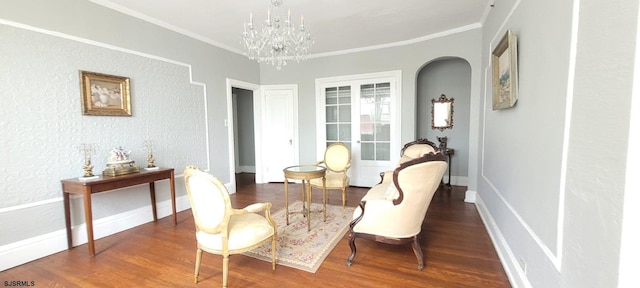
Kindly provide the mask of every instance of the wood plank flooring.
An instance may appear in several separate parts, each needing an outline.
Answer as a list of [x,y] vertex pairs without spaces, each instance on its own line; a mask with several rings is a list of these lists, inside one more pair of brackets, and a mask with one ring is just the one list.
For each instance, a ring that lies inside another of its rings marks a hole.
[[[317,272],[313,274],[280,265],[272,272],[270,263],[241,255],[233,255],[230,259],[229,287],[484,287],[511,287],[506,275],[474,205],[463,202],[465,187],[453,186],[452,192],[438,191],[434,197],[424,222],[421,243],[426,258],[425,267],[422,271],[417,271],[417,261],[410,246],[396,246],[362,240],[356,240],[358,252],[352,267],[346,267],[346,260],[350,252],[347,233],[325,260]],[[174,227],[171,217],[165,217],[154,223],[148,223],[96,241],[96,257],[89,257],[86,244],[4,271],[0,272],[0,286],[10,284],[14,281],[24,281],[37,287],[220,287],[222,280],[220,256],[203,253],[199,284],[193,284],[195,253],[194,223],[190,210],[178,212],[178,225]],[[252,174],[240,174],[237,193],[231,196],[233,206],[239,208],[254,202],[273,202],[273,213],[284,207],[283,183],[253,184]],[[347,206],[355,206],[368,189],[353,187],[348,190]],[[301,184],[291,184],[290,201],[300,199]],[[339,191],[329,191],[329,204],[342,205]],[[321,202],[320,193],[315,190],[313,201]]]

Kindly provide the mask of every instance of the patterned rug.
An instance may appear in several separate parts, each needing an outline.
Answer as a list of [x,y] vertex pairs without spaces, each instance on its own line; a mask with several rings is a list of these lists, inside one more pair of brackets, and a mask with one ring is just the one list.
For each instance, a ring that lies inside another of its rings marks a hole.
[[[284,208],[271,215],[277,225],[278,232],[277,247],[277,265],[282,265],[313,273],[315,273],[327,256],[347,231],[349,223],[352,219],[354,207],[347,207],[343,210],[342,206],[327,205],[326,223],[322,221],[322,212],[311,212],[311,231],[307,232],[307,219],[300,213],[290,213],[302,210],[302,201],[297,201],[289,205],[289,226],[286,225],[286,216]],[[255,258],[271,262],[271,242],[263,246],[242,254]],[[322,204],[312,203],[312,211],[321,210]]]

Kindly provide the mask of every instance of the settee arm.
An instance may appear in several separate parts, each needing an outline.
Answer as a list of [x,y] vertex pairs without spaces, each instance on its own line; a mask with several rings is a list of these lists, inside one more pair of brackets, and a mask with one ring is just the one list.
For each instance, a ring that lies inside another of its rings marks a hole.
[[380,172],[380,177],[381,179],[379,183],[377,184],[380,184],[389,183],[393,181],[393,171],[383,171],[385,172]]

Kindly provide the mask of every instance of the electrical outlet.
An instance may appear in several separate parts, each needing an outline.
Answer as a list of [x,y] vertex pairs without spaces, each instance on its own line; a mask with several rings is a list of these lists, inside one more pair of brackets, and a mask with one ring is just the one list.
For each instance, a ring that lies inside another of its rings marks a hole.
[[520,267],[524,274],[528,273],[527,272],[527,265],[525,260],[523,259],[525,258],[519,258],[518,263],[520,266]]

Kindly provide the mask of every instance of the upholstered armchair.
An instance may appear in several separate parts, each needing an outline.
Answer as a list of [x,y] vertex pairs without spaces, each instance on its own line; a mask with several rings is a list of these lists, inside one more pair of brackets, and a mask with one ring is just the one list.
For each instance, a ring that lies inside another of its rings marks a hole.
[[[407,161],[418,158],[424,155],[431,153],[436,153],[438,150],[434,143],[426,139],[419,139],[405,144],[401,150],[401,157],[398,164],[401,164]],[[386,171],[380,173],[381,183],[387,183],[392,181],[393,171]]]
[[[342,193],[342,205],[344,210],[346,203],[346,192],[349,185],[350,179],[347,174],[351,164],[351,153],[349,148],[342,142],[337,142],[330,145],[326,148],[323,160],[316,163],[313,165],[320,165],[326,167],[326,172],[325,176],[326,182],[326,190],[340,190]],[[310,184],[314,187],[323,189],[322,178],[310,179]]]
[[354,212],[353,220],[350,224],[350,235],[349,244],[352,252],[347,261],[347,265],[351,266],[356,255],[355,239],[360,238],[391,244],[405,244],[412,243],[413,250],[418,260],[418,270],[424,269],[424,257],[419,240],[419,236],[426,213],[433,196],[439,186],[440,182],[447,167],[446,157],[439,153],[431,153],[420,157],[403,162],[393,171],[391,182],[384,182],[372,187],[362,199],[359,205]]
[[[258,203],[250,205],[242,209],[233,209],[231,203],[227,189],[217,178],[201,170],[195,166],[188,166],[184,172],[184,180],[196,227],[197,250],[195,266],[195,283],[199,282],[198,277],[203,251],[223,256],[223,282],[222,287],[227,287],[229,256],[233,254],[239,254],[254,249],[270,241],[272,246],[272,269],[275,270],[276,262],[276,244],[277,232],[276,225],[270,215],[271,203]],[[264,216],[256,213],[263,212]]]

